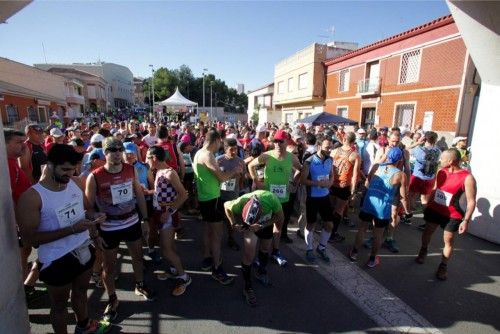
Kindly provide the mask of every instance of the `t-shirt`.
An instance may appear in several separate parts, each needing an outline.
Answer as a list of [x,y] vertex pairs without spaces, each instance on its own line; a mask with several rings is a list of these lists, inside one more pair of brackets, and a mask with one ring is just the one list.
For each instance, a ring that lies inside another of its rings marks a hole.
[[17,204],[17,202],[22,193],[23,193],[31,186],[31,182],[23,170],[18,165],[17,159],[13,158],[8,158],[8,165],[9,169],[10,181],[14,203]]
[[[231,200],[237,198],[239,194],[239,177],[236,176],[233,178],[225,181],[221,183],[220,188],[221,186],[221,200]],[[230,171],[235,169],[239,166],[245,164],[241,158],[237,157],[230,159],[227,158],[226,155],[220,155],[216,159],[222,171]]]
[[373,166],[375,161],[376,153],[379,148],[378,144],[374,142],[369,142],[366,146],[363,152],[362,159],[362,170],[365,175],[369,175],[368,174]]
[[436,147],[422,147],[418,146],[412,150],[412,155],[415,157],[415,161],[413,171],[413,175],[423,180],[430,180],[434,179],[439,168],[439,161],[441,153],[440,149]]
[[143,142],[145,142],[148,147],[152,147],[152,146],[156,145],[158,138],[149,134],[148,134],[142,138]]
[[256,190],[256,191],[243,195],[236,199],[228,202],[229,208],[233,213],[236,217],[240,218],[244,208],[245,204],[249,201],[252,196],[256,195],[260,203],[262,208],[262,212],[258,223],[262,225],[272,218],[272,214],[282,211],[282,207],[278,197],[269,191],[265,190]]

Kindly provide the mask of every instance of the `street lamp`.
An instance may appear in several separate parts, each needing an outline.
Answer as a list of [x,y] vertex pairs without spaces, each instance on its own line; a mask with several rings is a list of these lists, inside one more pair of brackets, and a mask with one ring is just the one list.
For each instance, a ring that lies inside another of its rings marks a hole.
[[202,84],[203,96],[202,102],[203,106],[203,112],[205,112],[205,72],[208,71],[205,67],[203,70],[203,80]]
[[152,73],[151,85],[152,87],[152,110],[154,107],[155,96],[154,87],[154,66],[150,64],[149,67],[151,67]]
[[212,91],[213,81],[210,81],[210,108],[211,106],[210,111],[210,116],[212,120],[213,118],[213,112],[212,95]]

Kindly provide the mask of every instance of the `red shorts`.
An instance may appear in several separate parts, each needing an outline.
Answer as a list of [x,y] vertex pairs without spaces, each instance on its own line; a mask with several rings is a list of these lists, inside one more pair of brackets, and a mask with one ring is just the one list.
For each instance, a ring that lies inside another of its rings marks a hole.
[[413,175],[411,175],[410,179],[409,192],[413,193],[417,193],[423,195],[429,195],[432,191],[434,187],[435,182],[435,178],[431,180],[423,180]]

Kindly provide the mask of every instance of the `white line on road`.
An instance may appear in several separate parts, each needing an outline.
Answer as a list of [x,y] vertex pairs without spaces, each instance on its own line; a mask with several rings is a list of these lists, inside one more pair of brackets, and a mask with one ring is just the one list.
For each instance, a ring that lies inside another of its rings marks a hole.
[[[334,287],[348,298],[362,310],[368,316],[380,326],[380,331],[406,333],[429,333],[438,334],[443,333],[429,322],[399,298],[393,294],[355,264],[350,262],[345,255],[341,253],[333,247],[328,247],[327,251],[331,261],[330,265],[320,264],[316,271],[329,281]],[[295,239],[294,245],[289,245],[290,249],[302,258],[305,258],[305,242],[299,239]],[[290,231],[297,230],[293,228],[289,228]],[[295,233],[290,233],[290,235],[295,235]]]

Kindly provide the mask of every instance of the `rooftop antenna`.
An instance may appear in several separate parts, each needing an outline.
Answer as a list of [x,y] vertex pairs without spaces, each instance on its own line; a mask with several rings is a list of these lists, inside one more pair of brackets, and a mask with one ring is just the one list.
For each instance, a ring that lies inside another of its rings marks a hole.
[[326,40],[325,44],[329,43],[330,42],[334,42],[335,40],[335,28],[333,25],[328,28],[324,30],[324,31],[328,33],[328,35],[319,35],[317,36],[323,38]]
[[44,58],[46,65],[47,63],[46,54],[44,44],[42,41],[42,46]]

